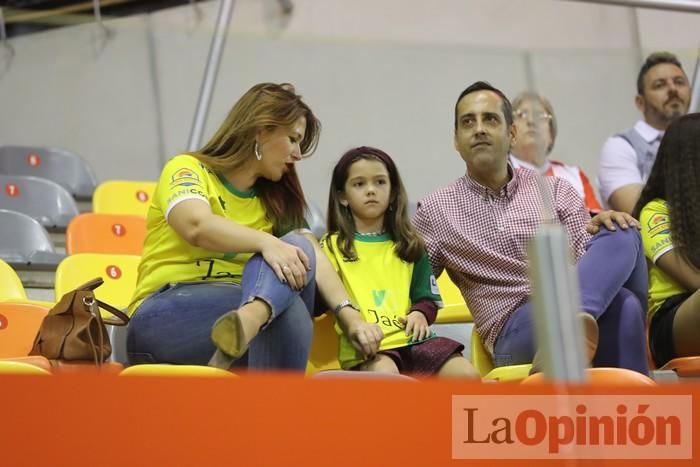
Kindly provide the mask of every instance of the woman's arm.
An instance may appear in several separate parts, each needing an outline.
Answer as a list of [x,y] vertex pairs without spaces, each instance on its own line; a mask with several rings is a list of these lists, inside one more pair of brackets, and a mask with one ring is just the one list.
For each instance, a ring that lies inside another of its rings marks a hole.
[[[379,345],[383,337],[383,333],[378,325],[367,323],[358,311],[349,306],[345,306],[338,311],[336,318],[341,328],[357,351],[368,357],[374,356],[379,349]],[[304,235],[312,242],[316,257],[316,280],[319,291],[324,300],[333,307],[348,300],[348,295],[338,275],[313,235],[309,233]]]
[[167,219],[168,224],[187,242],[194,246],[211,251],[225,253],[261,253],[266,261],[273,269],[281,281],[289,282],[290,286],[297,289],[301,288],[305,284],[306,272],[309,267],[309,260],[301,249],[282,241],[271,234],[240,225],[233,221],[213,213],[210,207],[206,202],[196,199],[190,199],[181,202],[171,209]]
[[692,293],[700,288],[700,271],[693,266],[680,254],[678,250],[674,248],[668,251],[657,259],[656,264],[660,269],[675,281]]
[[266,244],[278,239],[268,233],[240,225],[231,220],[215,214],[211,210],[210,206],[206,202],[196,199],[189,199],[181,202],[171,209],[167,219],[168,224],[187,242],[194,246],[213,251],[225,253],[239,253],[262,252]]

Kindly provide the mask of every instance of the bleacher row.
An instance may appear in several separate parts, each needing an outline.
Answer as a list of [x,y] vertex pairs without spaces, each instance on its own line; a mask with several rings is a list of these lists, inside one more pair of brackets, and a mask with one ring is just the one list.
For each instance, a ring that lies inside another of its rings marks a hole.
[[[13,359],[13,372],[18,371],[23,359],[40,369],[49,370],[50,364],[28,354],[41,321],[51,307],[63,294],[96,277],[102,277],[105,282],[95,293],[98,298],[122,309],[127,308],[136,284],[137,271],[146,231],[145,218],[156,182],[116,181],[97,182],[92,170],[84,160],[69,151],[43,148],[7,146],[0,148],[0,178],[4,191],[0,201],[0,323],[0,359]],[[331,317],[324,315],[315,320],[315,334],[307,372],[312,374],[322,370],[337,369],[337,338]],[[440,281],[447,307],[439,318],[444,326],[471,322],[471,316],[458,290],[445,275]],[[127,365],[125,346],[126,329],[111,328],[113,345],[112,364],[106,367],[112,369]],[[319,208],[311,202],[306,216],[313,233],[319,238],[324,232],[325,221]],[[174,371],[210,371],[182,368]]]
[[[0,364],[12,366],[7,371],[16,372],[26,362],[42,371],[51,370],[50,362],[28,355],[42,319],[57,300],[67,292],[96,277],[103,277],[104,283],[96,292],[96,297],[123,310],[127,307],[136,285],[137,271],[146,231],[145,217],[156,182],[108,181],[98,184],[90,167],[78,156],[67,151],[13,146],[0,148],[0,177],[4,190],[0,203]],[[522,380],[527,376],[531,366],[523,365],[495,368],[479,337],[471,323],[472,317],[457,287],[445,273],[437,279],[444,305],[438,316],[435,327],[465,343],[471,352],[465,352],[484,379],[503,381]],[[340,368],[337,359],[338,341],[331,316],[325,314],[315,320],[311,353],[307,366],[307,375]],[[128,364],[126,354],[126,328],[110,328],[113,348],[111,363],[104,368],[120,370]],[[325,222],[319,208],[311,203],[306,219],[317,237],[323,233]],[[690,374],[700,373],[700,358],[684,365],[670,365],[669,369]],[[183,367],[169,371],[211,374],[210,369]],[[167,371],[160,367],[143,366],[128,372]],[[471,336],[463,337],[471,326]]]

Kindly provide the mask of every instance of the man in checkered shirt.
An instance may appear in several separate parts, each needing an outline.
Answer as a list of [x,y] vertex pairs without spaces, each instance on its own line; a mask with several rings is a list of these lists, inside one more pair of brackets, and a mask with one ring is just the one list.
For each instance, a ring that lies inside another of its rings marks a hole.
[[[514,169],[508,162],[510,147],[517,136],[513,121],[511,104],[501,91],[484,82],[476,82],[462,92],[455,106],[454,147],[466,163],[467,173],[449,185],[434,192],[419,202],[413,223],[424,237],[435,277],[445,269],[454,283],[459,287],[474,318],[476,328],[497,366],[532,362],[534,354],[531,291],[528,275],[527,244],[546,215],[536,173],[527,169]],[[639,234],[637,221],[626,214],[607,211],[591,219],[575,189],[566,180],[556,177],[543,177],[542,182],[553,203],[552,221],[563,225],[568,233],[572,254],[576,261],[581,293],[581,310],[595,317],[599,330],[599,342],[593,365],[628,368],[646,374],[648,370],[646,356],[645,315],[647,295],[647,272]]]

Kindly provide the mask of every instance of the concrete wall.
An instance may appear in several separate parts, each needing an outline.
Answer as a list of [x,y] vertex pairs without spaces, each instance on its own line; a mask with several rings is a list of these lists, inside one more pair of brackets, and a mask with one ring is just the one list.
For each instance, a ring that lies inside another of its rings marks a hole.
[[[204,137],[209,138],[236,99],[256,81],[293,82],[323,121],[324,128],[317,155],[301,164],[300,171],[308,197],[325,206],[330,168],[344,150],[360,144],[378,145],[397,159],[411,197],[416,199],[464,172],[463,164],[452,147],[453,102],[461,90],[472,81],[485,78],[511,95],[531,86],[551,98],[559,121],[560,132],[552,157],[582,166],[594,179],[599,151],[605,136],[631,125],[638,116],[633,106],[634,86],[640,58],[650,50],[669,49],[679,54],[690,75],[694,69],[700,33],[700,15],[654,11],[550,0],[435,0],[431,2],[408,0],[294,0],[294,13],[284,18],[276,0],[238,0]],[[38,144],[71,148],[91,162],[100,179],[155,179],[164,160],[185,149],[194,112],[219,2],[202,2],[196,9],[189,6],[105,22],[111,34],[102,42],[96,25],[81,25],[19,37],[10,41],[16,52],[8,70],[0,73],[0,144]]]

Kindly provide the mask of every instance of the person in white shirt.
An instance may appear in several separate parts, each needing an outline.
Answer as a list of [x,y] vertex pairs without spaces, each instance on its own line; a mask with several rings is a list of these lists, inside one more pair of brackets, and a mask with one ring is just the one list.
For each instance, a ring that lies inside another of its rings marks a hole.
[[634,127],[607,139],[601,151],[598,176],[601,198],[611,209],[631,213],[651,170],[663,133],[670,123],[688,112],[690,97],[690,89],[688,79],[676,56],[667,52],[655,52],[647,57],[638,75],[635,102],[636,106],[643,115],[643,120],[639,120]]
[[518,136],[512,146],[510,160],[512,165],[517,168],[523,167],[540,173],[547,176],[556,176],[567,180],[581,197],[585,206],[593,216],[601,211],[601,207],[587,176],[579,167],[552,160],[548,158],[553,148],[557,133],[557,122],[551,103],[545,97],[533,92],[525,92],[518,95],[513,101],[513,120],[516,127]]

